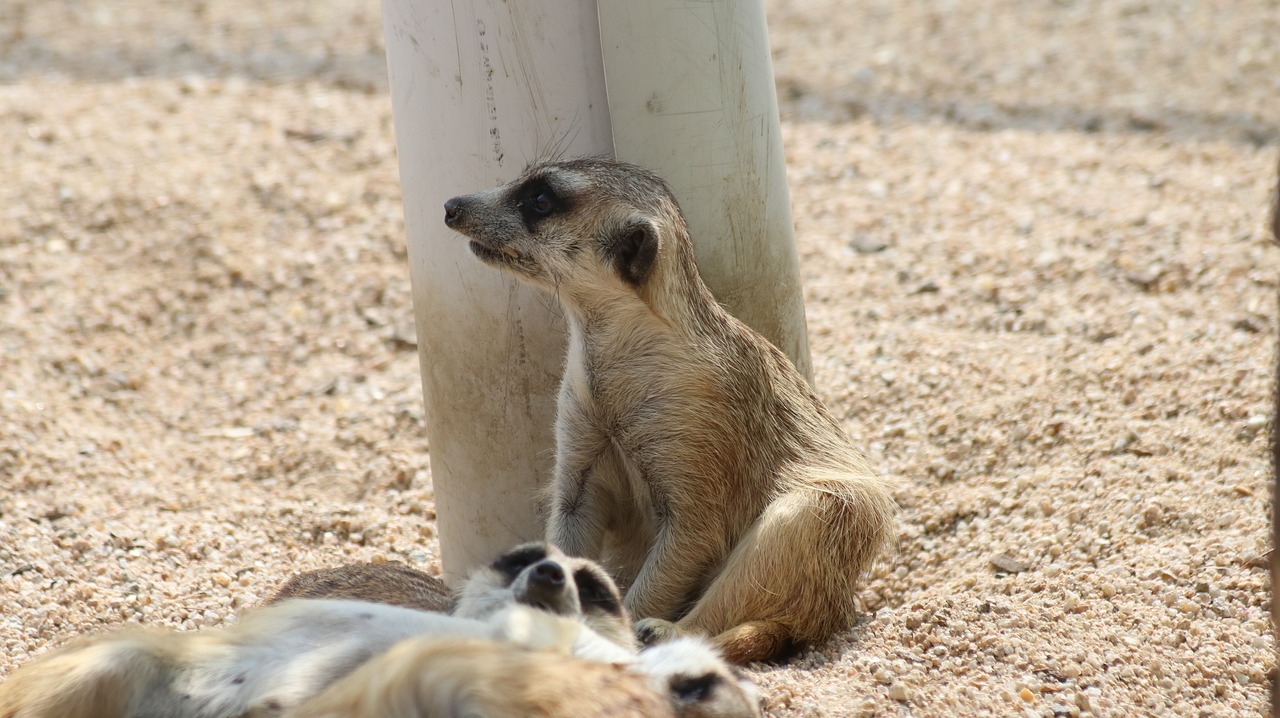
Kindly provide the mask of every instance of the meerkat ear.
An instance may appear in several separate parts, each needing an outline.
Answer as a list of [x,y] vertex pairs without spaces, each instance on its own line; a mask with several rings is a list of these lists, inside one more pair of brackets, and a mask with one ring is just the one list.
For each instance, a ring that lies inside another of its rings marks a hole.
[[641,286],[649,278],[657,259],[659,240],[656,228],[648,222],[641,221],[624,225],[611,239],[606,248],[606,259],[611,263],[622,279],[633,286]]

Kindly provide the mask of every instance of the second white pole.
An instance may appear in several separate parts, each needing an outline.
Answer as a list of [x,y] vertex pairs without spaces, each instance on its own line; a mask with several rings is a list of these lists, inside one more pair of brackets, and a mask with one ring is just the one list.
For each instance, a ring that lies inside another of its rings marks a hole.
[[773,71],[762,0],[688,0],[658,3],[629,0],[599,0],[600,27],[615,157],[653,169],[671,185],[688,223],[700,272],[714,295],[730,312],[777,345],[806,377],[812,379],[798,258],[794,238]]

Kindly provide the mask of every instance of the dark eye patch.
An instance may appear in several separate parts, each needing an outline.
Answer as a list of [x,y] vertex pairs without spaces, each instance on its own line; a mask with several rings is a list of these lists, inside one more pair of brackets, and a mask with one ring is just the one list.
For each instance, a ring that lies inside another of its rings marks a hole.
[[709,673],[699,676],[676,676],[670,679],[669,686],[673,695],[682,703],[697,703],[707,700],[715,688],[722,680],[721,676],[715,673]]
[[523,570],[547,557],[547,546],[536,544],[518,547],[498,557],[489,567],[505,576],[509,581],[513,581]]
[[514,192],[516,206],[527,228],[531,231],[543,219],[555,213],[568,209],[568,205],[565,199],[558,194],[545,179],[536,178],[527,182]]
[[621,608],[616,592],[595,573],[587,568],[581,568],[574,573],[574,578],[578,591],[579,600],[583,607],[593,607],[614,615],[621,615]]

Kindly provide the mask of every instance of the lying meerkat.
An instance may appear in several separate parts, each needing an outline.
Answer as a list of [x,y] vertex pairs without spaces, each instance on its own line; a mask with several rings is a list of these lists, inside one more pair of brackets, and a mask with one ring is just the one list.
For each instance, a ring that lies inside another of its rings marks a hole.
[[685,222],[667,185],[648,170],[603,158],[537,163],[509,184],[446,202],[445,224],[469,238],[471,251],[481,260],[556,295],[564,309],[570,337],[558,401],[555,466],[546,537],[569,554],[606,559],[627,588],[625,603],[650,641],[685,632],[713,635],[729,660],[740,663],[780,657],[796,642],[814,642],[853,625],[856,582],[896,536],[894,503],[887,488],[782,352],[719,306],[699,276]]
[[[238,718],[245,715],[272,715],[311,698],[370,659],[406,639],[424,637],[508,640],[506,613],[485,622],[379,604],[336,600],[293,600],[264,609],[227,628],[188,632],[128,629],[75,642],[16,670],[0,687],[0,718]],[[560,619],[521,605],[509,610],[530,615],[524,623]],[[588,630],[578,624],[582,630],[574,633],[575,645]],[[591,648],[605,642],[597,637]]]
[[[542,651],[517,650],[490,641],[419,639],[405,640],[286,715],[298,718],[409,718],[462,715],[575,717],[672,716],[682,718],[751,718],[761,715],[759,692],[744,675],[726,665],[715,649],[697,640],[681,639],[635,653],[637,646],[617,586],[597,562],[568,557],[551,545],[531,543],[518,546],[472,573],[456,599],[453,616],[490,621],[501,618],[511,605],[529,606],[567,621],[574,616],[588,629],[558,646],[548,645],[549,629],[505,632],[519,636],[519,646],[558,650],[559,656]],[[378,576],[373,574],[363,596],[399,594],[398,590],[374,589]],[[615,653],[619,645],[628,652]]]
[[261,604],[269,605],[293,598],[339,598],[383,603],[421,610],[448,613],[453,609],[454,596],[445,583],[436,577],[398,562],[373,563],[369,562],[357,562],[293,575]]
[[453,614],[460,617],[482,620],[514,602],[560,615],[576,617],[595,634],[632,653],[639,647],[618,586],[602,566],[593,560],[567,556],[557,547],[543,543],[526,543],[506,552],[490,564],[473,571],[459,593]]
[[578,617],[595,632],[628,650],[638,649],[618,587],[606,571],[595,561],[570,557],[551,545],[527,542],[503,553],[488,565],[471,572],[459,596],[455,596],[440,579],[398,563],[354,563],[296,575],[285,582],[263,605],[270,605],[292,598],[346,599],[375,602],[446,613],[466,618],[483,619],[511,603],[527,605],[562,615]]
[[586,661],[559,653],[512,648],[489,641],[461,640],[407,640],[372,660],[313,699],[286,713],[285,718],[446,718],[457,716],[484,716],[488,718],[758,718],[762,713],[756,686],[727,666],[709,646],[687,638],[643,650],[630,666]]
[[596,563],[565,558],[560,552],[540,544],[528,544],[506,553],[490,566],[475,572],[464,586],[455,616],[378,603],[330,599],[291,599],[260,609],[231,627],[192,632],[128,629],[75,642],[19,669],[0,686],[0,718],[160,718],[231,718],[252,711],[278,712],[310,698],[372,657],[409,638],[498,639],[525,643],[512,616],[532,615],[544,623],[561,619],[581,628],[572,632],[571,653],[586,660],[625,663],[634,660],[637,646],[616,585]]

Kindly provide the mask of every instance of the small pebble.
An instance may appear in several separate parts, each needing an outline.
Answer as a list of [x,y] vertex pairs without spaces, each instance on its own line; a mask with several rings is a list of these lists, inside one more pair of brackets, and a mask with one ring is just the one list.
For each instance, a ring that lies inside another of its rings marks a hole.
[[1002,553],[992,556],[989,560],[990,565],[997,570],[1007,573],[1020,573],[1030,570],[1030,564],[1012,557],[1007,554]]
[[848,246],[857,252],[863,254],[869,254],[881,252],[887,248],[888,244],[882,239],[876,236],[864,233],[859,233],[854,235],[849,241]]

